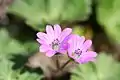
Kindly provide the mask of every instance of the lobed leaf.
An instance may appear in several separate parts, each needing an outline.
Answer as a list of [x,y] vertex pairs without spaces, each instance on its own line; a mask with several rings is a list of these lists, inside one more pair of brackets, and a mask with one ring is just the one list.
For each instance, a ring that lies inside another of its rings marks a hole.
[[15,0],[11,6],[9,6],[8,11],[8,12],[16,15],[21,17],[25,19],[26,24],[27,24],[34,28],[35,29],[40,30],[44,30],[44,27],[42,27],[46,24],[53,24],[67,22],[72,22],[78,20],[82,21],[87,19],[91,12],[91,0],[70,0],[72,1],[66,0]]
[[120,12],[120,1],[118,0],[96,0],[98,1],[98,5],[96,9],[97,17],[97,19],[100,24],[101,25],[102,25],[105,30],[107,34],[110,38],[113,43],[112,39],[113,40],[118,43],[120,43],[120,36],[119,32],[120,28],[120,14],[119,16]]
[[79,65],[77,69],[74,70],[72,76],[71,75],[71,80],[118,80],[120,79],[119,75],[120,75],[119,69],[120,71],[120,64],[114,60],[113,59],[112,57],[107,55],[103,53],[104,54],[100,54],[97,58],[96,62],[94,63],[83,64]]

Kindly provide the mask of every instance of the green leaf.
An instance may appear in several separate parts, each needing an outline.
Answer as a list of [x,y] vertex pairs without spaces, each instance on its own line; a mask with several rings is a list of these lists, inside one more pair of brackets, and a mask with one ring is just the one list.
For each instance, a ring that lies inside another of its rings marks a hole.
[[13,64],[14,63],[4,58],[2,59],[0,59],[0,80],[41,80],[43,77],[43,75],[41,75],[33,73],[26,72],[22,74],[20,74],[20,69],[16,71],[12,69]]
[[98,22],[99,20],[100,25],[103,25],[103,27],[105,30],[107,34],[112,40],[111,40],[113,43],[113,40],[119,43],[120,43],[120,32],[119,34],[120,28],[120,14],[119,16],[120,12],[120,0],[98,0],[98,5],[96,9],[97,17]]
[[26,52],[26,50],[24,46],[20,44],[17,40],[11,38],[8,33],[6,29],[1,29],[0,32],[0,38],[1,36],[0,41],[0,57],[1,57],[5,56],[3,57],[13,54],[17,53],[21,53],[24,52],[22,53]]
[[43,75],[33,74],[35,73],[31,73],[25,72],[27,73],[24,73],[18,76],[19,79],[17,80],[41,80],[43,77]]
[[[13,60],[12,59],[13,57],[18,58],[12,55],[17,55],[19,56],[17,57],[22,57],[18,55],[23,55],[24,54],[25,56],[26,52],[28,55],[28,52],[32,52],[37,49],[37,45],[38,47],[37,43],[33,42],[35,41],[29,41],[28,43],[28,41],[24,43],[22,43],[15,39],[11,37],[12,36],[8,33],[7,29],[3,28],[1,28],[0,31],[0,80],[39,80],[43,78],[43,75],[41,75],[33,73],[26,72],[22,74],[20,74],[20,73],[22,69],[20,68],[18,70],[14,70],[11,68],[15,66],[12,65],[16,65],[18,64],[19,68],[20,67],[19,64],[20,64],[25,60],[21,60],[22,58],[19,60],[21,61],[17,61],[17,60],[13,62],[12,62]],[[20,62],[20,63],[13,63],[15,62]]]
[[27,52],[31,52],[35,51],[39,48],[39,44],[38,44],[36,40],[36,42],[32,41],[29,41],[23,44],[23,45],[27,51]]
[[12,68],[13,63],[6,59],[2,58],[1,60],[0,58],[0,80],[17,80],[15,79],[18,73],[13,71]]
[[68,21],[82,20],[86,20],[90,14],[91,12],[91,0],[70,0],[72,1],[67,0],[65,4],[66,5],[62,13],[64,15],[60,15],[62,16],[62,20],[66,21],[70,20]]
[[120,68],[120,64],[114,60],[113,59],[112,57],[107,55],[103,53],[101,54],[97,57],[97,59],[95,63],[91,63],[93,62],[87,64],[83,64],[79,65],[77,69],[74,70],[72,76],[71,75],[71,80],[119,80],[120,78],[119,74],[120,76],[120,70],[119,72]]
[[91,0],[70,0],[72,1],[66,0],[15,0],[11,6],[9,6],[8,11],[8,12],[16,15],[21,17],[25,19],[26,24],[30,25],[33,28],[39,30],[44,30],[44,26],[42,25],[48,24],[52,24],[61,23],[65,21],[68,22],[70,22],[78,20],[86,20],[90,14],[91,12]]
[[5,28],[1,28],[3,29],[0,29],[0,58],[3,57],[11,57],[13,53],[14,54],[23,54],[30,53],[36,51],[38,47],[38,43],[34,41],[28,41],[24,43],[22,43],[19,41],[11,37],[8,32]]

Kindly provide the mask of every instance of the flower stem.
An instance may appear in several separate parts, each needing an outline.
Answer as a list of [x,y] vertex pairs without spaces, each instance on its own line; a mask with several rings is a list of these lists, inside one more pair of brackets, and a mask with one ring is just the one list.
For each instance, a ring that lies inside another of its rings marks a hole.
[[57,69],[59,69],[59,59],[58,55],[56,61]]
[[64,69],[64,68],[71,60],[70,58],[68,61],[67,60],[65,64],[63,64],[63,65],[60,69],[60,70]]

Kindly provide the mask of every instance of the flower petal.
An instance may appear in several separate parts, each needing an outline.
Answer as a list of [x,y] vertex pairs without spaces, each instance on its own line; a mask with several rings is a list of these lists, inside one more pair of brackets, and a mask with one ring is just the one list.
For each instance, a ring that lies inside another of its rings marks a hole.
[[65,50],[59,50],[58,52],[62,54],[66,54],[68,52]]
[[95,57],[97,56],[97,53],[92,51],[88,51],[84,53],[82,53],[82,55],[78,58],[80,59],[76,59],[77,62],[82,63],[86,63],[90,61],[95,61]]
[[67,52],[69,47],[68,39],[69,40],[71,36],[70,34],[68,37],[67,37],[61,42],[60,47],[58,52],[63,53],[63,54]]
[[92,43],[92,41],[90,40],[86,40],[82,46],[81,45],[81,49],[84,53],[85,52],[91,47]]
[[75,55],[70,48],[69,50],[68,48],[68,56],[71,58],[75,59]]
[[68,47],[68,44],[66,43],[62,44],[61,44],[58,52],[63,52],[67,51]]
[[69,40],[68,39],[69,49],[72,50],[73,53],[77,48],[77,36],[73,34],[72,34]]
[[96,57],[97,55],[97,53],[93,51],[88,51],[86,52],[81,54],[81,57]]
[[41,32],[39,32],[36,34],[38,38],[42,38],[42,37],[46,36],[46,34]]
[[60,51],[62,49],[63,50],[67,50],[69,45],[68,42],[68,41],[71,37],[71,35],[68,36],[61,42],[60,47]]
[[67,36],[69,36],[71,34],[72,30],[71,28],[65,28],[60,35],[59,39],[61,43]]
[[81,49],[81,47],[83,44],[85,40],[85,37],[83,36],[80,37],[79,35],[75,35],[75,40],[76,38],[75,43],[76,50],[77,49]]
[[41,45],[39,49],[40,49],[40,52],[48,52],[46,51],[51,50],[50,46],[46,45]]
[[77,46],[80,50],[85,40],[85,38],[86,37],[82,36],[81,36],[78,40]]
[[46,52],[46,56],[51,57],[56,54],[55,51],[51,50],[50,50]]
[[35,39],[41,44],[46,44],[46,42],[45,41],[40,39]]
[[48,36],[49,40],[53,41],[54,39],[54,32],[52,26],[48,25],[46,27],[46,32]]
[[68,41],[68,55],[72,58],[73,58],[72,54],[75,50],[74,43],[74,38],[73,37],[75,36],[72,36]]
[[55,25],[54,26],[54,36],[56,40],[60,35],[61,33],[61,27],[57,24]]
[[[36,34],[39,39],[43,41],[47,44],[51,43],[47,36],[47,34],[40,32],[39,32]],[[41,41],[36,40],[39,42],[41,42]],[[40,43],[40,44],[41,44],[42,43]]]

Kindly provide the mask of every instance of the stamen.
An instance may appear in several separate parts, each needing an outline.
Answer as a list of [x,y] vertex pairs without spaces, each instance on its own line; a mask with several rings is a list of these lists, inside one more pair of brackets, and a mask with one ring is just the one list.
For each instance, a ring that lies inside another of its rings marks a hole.
[[59,50],[59,44],[60,44],[58,39],[55,39],[52,43],[52,49],[55,50]]
[[74,56],[75,55],[77,58],[81,56],[82,51],[80,49],[76,49],[78,50],[75,50],[74,54],[71,54]]

